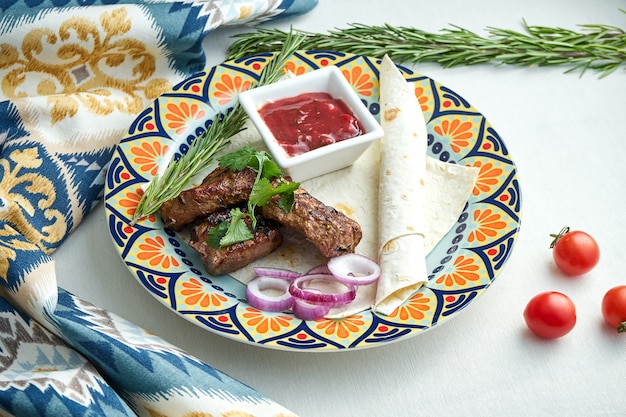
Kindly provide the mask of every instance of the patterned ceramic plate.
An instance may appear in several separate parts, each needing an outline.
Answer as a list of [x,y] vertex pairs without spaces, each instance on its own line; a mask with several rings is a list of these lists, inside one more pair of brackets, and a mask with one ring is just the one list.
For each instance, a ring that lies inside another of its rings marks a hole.
[[[238,92],[248,88],[268,61],[271,55],[258,55],[213,67],[186,80],[158,99],[138,116],[121,142],[113,157],[106,180],[106,216],[114,244],[130,271],[155,298],[180,315],[203,328],[235,340],[273,348],[289,350],[326,351],[374,347],[417,335],[456,316],[488,288],[504,265],[514,246],[520,223],[520,191],[515,165],[504,143],[485,117],[460,96],[431,79],[403,68],[406,79],[415,82],[415,91],[427,120],[430,156],[446,161],[479,167],[480,175],[465,210],[455,225],[427,258],[428,283],[388,317],[367,311],[346,318],[302,321],[287,313],[269,313],[256,310],[246,303],[244,285],[230,276],[211,276],[206,273],[196,253],[175,233],[164,227],[158,215],[149,216],[131,228],[128,224],[140,196],[142,185],[152,179],[160,162],[172,147],[179,152],[185,152],[190,141],[203,131],[217,113],[232,107]],[[379,115],[378,61],[364,56],[316,51],[308,51],[295,55],[288,63],[289,70],[297,74],[330,65],[338,66],[374,115]]]

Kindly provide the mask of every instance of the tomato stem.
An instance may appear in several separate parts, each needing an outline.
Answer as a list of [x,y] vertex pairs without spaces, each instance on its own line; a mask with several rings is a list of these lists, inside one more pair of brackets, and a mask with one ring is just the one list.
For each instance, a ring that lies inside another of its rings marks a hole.
[[554,238],[550,245],[550,248],[554,248],[554,247],[560,238],[564,235],[570,231],[570,230],[569,226],[564,226],[558,234],[550,234],[550,237]]
[[620,324],[617,328],[617,332],[620,333],[626,333],[626,321],[621,323]]

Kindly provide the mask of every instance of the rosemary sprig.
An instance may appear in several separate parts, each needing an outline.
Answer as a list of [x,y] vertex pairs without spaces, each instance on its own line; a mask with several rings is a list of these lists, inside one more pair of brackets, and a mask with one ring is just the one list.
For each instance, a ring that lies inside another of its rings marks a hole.
[[[601,78],[610,74],[626,61],[626,33],[621,29],[613,26],[597,24],[580,25],[581,32],[556,27],[530,26],[523,21],[525,33],[491,27],[485,28],[489,36],[482,36],[457,26],[444,29],[439,33],[432,33],[411,27],[394,27],[390,25],[372,26],[361,24],[352,24],[348,28],[331,30],[326,34],[299,31],[306,39],[301,48],[313,50],[333,50],[382,58],[386,53],[398,63],[437,63],[445,67],[464,66],[489,63],[523,66],[548,66],[563,65],[572,67],[565,72],[580,71],[581,76],[588,70],[598,73]],[[273,51],[281,47],[287,34],[281,30],[260,28],[256,32],[234,35],[235,41],[229,48],[227,59],[233,59],[261,52]]]
[[[187,152],[176,160],[171,160],[163,173],[151,181],[140,199],[130,224],[134,225],[138,220],[159,210],[163,203],[178,195],[192,178],[212,163],[216,156],[229,145],[231,137],[243,130],[247,115],[244,109],[237,103],[230,112],[218,114],[206,131],[192,142]],[[272,58],[263,70],[258,81],[252,84],[252,88],[276,82],[283,74],[286,61],[296,50],[300,49],[305,39],[304,35],[291,32],[284,32],[283,41],[278,49],[278,54]]]

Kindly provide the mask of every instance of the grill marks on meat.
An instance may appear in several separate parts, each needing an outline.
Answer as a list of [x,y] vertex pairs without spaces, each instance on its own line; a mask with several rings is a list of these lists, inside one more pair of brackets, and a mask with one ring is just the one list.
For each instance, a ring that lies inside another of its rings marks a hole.
[[[209,215],[203,219],[196,222],[192,225],[189,245],[198,252],[207,272],[212,275],[227,274],[243,267],[257,259],[266,256],[279,247],[282,242],[282,237],[279,231],[279,227],[273,221],[258,217],[253,239],[235,244],[219,249],[212,248],[207,242],[208,234],[211,229],[226,220],[230,220],[230,209],[223,209]],[[250,227],[249,218],[245,220]]]
[[247,200],[250,193],[256,177],[256,171],[250,168],[235,172],[225,168],[219,167],[210,173],[199,186],[183,191],[176,197],[164,203],[159,210],[165,226],[175,231],[181,231],[185,225],[210,214],[230,206],[237,205]]
[[298,232],[327,258],[354,252],[362,237],[362,232],[359,224],[334,208],[325,204],[300,187],[294,193],[294,204],[290,212],[285,212],[278,204],[279,196],[275,196],[257,212],[257,227],[254,233],[254,239],[219,249],[212,248],[206,242],[209,230],[223,221],[230,218],[230,207],[242,205],[247,201],[256,177],[256,171],[250,168],[235,172],[225,168],[217,168],[204,179],[201,185],[183,192],[177,197],[163,204],[159,212],[165,225],[175,231],[179,231],[192,222],[190,246],[198,252],[207,271],[213,275],[225,274],[241,268],[253,261],[267,255],[280,246],[283,240],[278,227],[284,226]]
[[334,208],[326,205],[299,187],[294,194],[294,204],[290,212],[286,212],[278,206],[278,196],[273,197],[265,206],[261,207],[261,212],[264,217],[274,220],[282,225],[298,231],[322,253],[327,258],[353,252],[362,238],[362,232],[359,224]]

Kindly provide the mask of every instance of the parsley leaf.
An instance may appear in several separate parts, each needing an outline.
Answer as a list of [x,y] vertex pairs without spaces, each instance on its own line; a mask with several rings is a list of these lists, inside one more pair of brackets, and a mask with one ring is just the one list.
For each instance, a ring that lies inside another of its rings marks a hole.
[[218,159],[219,165],[223,167],[227,168],[233,171],[241,171],[248,166],[250,166],[255,169],[258,169],[258,165],[256,166],[251,166],[257,159],[257,150],[249,146],[246,146],[238,150],[227,154],[219,158]]
[[262,206],[266,204],[271,198],[274,194],[274,190],[270,181],[266,178],[261,178],[254,184],[249,197],[249,204],[253,206]]
[[[274,188],[270,181],[266,178],[262,178],[257,182],[255,183],[251,192],[249,199],[249,204],[256,206],[265,206],[274,195],[284,195],[289,194],[293,195],[293,192],[299,187],[299,183],[281,181]],[[288,210],[284,210],[288,212],[292,208],[289,206]]]
[[244,218],[250,214],[242,212],[239,208],[235,208],[230,211],[231,216],[231,220],[226,233],[220,240],[220,247],[224,247],[236,243],[245,241],[253,238],[254,236],[250,229],[248,227],[245,222]]
[[221,239],[225,236],[228,230],[229,225],[229,221],[222,221],[219,225],[212,228],[208,231],[207,243],[211,248],[219,249],[221,245],[220,243]]
[[252,239],[254,235],[244,220],[247,216],[250,220],[252,231],[256,226],[257,220],[255,214],[256,207],[265,206],[275,195],[280,195],[278,203],[280,208],[288,213],[291,209],[295,200],[294,192],[301,185],[297,182],[279,181],[274,187],[271,180],[282,176],[281,170],[266,151],[258,151],[249,145],[238,150],[225,155],[218,159],[220,165],[233,171],[241,171],[248,167],[257,170],[257,175],[247,202],[248,213],[242,212],[239,208],[231,210],[231,220],[224,227],[221,223],[210,231],[208,243],[216,248],[222,247],[247,240]]
[[281,209],[286,212],[290,212],[292,208],[294,203],[295,197],[293,192],[289,193],[282,194],[278,201],[278,204]]
[[262,166],[263,176],[267,178],[278,178],[282,176],[282,172],[278,166],[271,158],[267,153],[263,152],[264,156],[263,162]]
[[250,146],[245,146],[242,148],[225,155],[218,159],[220,166],[227,168],[233,171],[241,171],[247,167],[251,167],[258,172],[264,177],[269,179],[281,177],[282,173],[278,166],[267,152],[263,151],[258,151],[254,148]]

